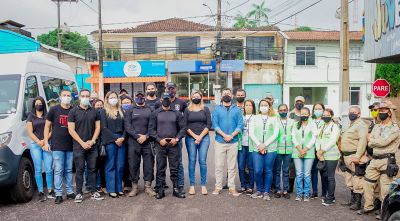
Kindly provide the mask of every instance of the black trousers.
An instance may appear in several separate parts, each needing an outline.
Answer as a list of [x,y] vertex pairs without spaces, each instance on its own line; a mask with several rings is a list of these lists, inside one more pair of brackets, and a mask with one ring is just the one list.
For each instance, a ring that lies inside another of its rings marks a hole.
[[84,173],[85,163],[86,161],[87,169],[87,178],[88,176],[87,185],[88,191],[93,192],[97,191],[96,190],[95,186],[96,182],[96,165],[98,153],[96,148],[92,148],[88,150],[85,150],[81,147],[77,148],[74,148],[73,153],[74,160],[76,171],[75,181],[76,183],[76,190],[77,194],[81,194],[83,193],[82,189],[84,180]]
[[[129,170],[129,166],[125,166],[124,168],[123,179],[123,187],[130,188],[132,187],[131,179]],[[128,151],[125,151],[125,162],[128,162]],[[125,146],[128,146],[128,142],[124,142]]]
[[129,139],[128,154],[128,162],[131,181],[133,183],[138,183],[140,175],[140,170],[141,160],[143,157],[143,177],[144,181],[152,182],[154,178],[154,158],[153,153],[151,149],[150,142],[146,141],[147,142],[143,144],[139,144],[135,139]]
[[156,190],[160,191],[164,189],[165,179],[166,181],[166,177],[167,159],[169,164],[170,172],[170,178],[173,184],[173,187],[178,187],[178,178],[179,156],[179,148],[178,144],[175,146],[171,146],[163,147],[158,144],[160,143],[156,143],[155,145],[156,149],[156,158],[157,164],[156,169],[157,167],[156,178]]
[[335,177],[335,173],[338,162],[337,160],[325,160],[327,170],[321,173],[322,179],[322,185],[324,190],[324,187],[327,191],[327,199],[332,200],[335,198],[335,190],[336,184]]

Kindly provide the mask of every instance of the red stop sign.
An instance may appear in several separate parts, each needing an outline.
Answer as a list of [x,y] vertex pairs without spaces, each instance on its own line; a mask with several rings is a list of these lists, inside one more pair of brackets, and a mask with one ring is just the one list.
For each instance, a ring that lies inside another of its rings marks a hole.
[[372,88],[372,90],[376,97],[386,97],[390,92],[390,86],[389,82],[384,79],[378,79],[373,83]]

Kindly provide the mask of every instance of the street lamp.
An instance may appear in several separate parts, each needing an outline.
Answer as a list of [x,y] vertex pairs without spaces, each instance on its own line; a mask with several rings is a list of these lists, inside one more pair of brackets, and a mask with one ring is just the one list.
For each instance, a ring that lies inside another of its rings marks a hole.
[[210,10],[212,17],[215,23],[216,23],[216,21],[214,17],[214,14],[211,8],[210,9],[210,5],[209,7],[206,3],[201,4],[206,7]]

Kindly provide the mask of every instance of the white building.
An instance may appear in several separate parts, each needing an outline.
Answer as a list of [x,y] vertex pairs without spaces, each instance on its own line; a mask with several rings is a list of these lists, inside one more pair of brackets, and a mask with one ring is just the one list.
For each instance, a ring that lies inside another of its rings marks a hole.
[[[340,33],[335,31],[314,31],[310,32],[285,32],[289,37],[285,52],[284,65],[284,73],[283,102],[289,104],[291,109],[294,104],[294,98],[299,95],[305,96],[307,106],[311,108],[314,103],[322,103],[334,111],[336,116],[340,116],[339,97],[339,88],[340,84],[339,80],[340,72]],[[374,99],[371,90],[371,86],[374,79],[375,65],[363,61],[363,57],[364,50],[361,32],[350,32],[350,105],[360,105],[362,112],[362,116],[369,117],[368,106],[374,102]]]

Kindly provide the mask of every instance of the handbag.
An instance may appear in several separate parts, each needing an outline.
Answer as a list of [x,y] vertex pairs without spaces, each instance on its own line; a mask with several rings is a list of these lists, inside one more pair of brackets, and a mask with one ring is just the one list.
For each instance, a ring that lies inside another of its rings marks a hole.
[[104,157],[107,156],[106,149],[105,150],[105,145],[100,145],[99,155],[100,157]]

